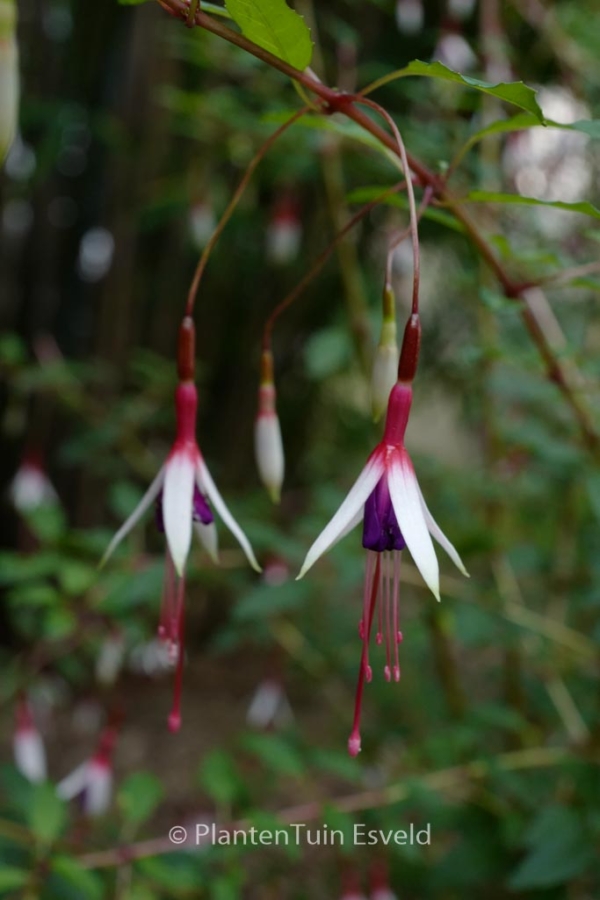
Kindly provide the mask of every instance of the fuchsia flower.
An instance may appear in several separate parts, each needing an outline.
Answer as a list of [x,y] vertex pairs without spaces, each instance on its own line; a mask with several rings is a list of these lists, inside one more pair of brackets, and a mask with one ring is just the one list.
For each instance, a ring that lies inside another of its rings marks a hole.
[[177,425],[175,442],[167,459],[137,507],[113,538],[103,558],[103,564],[153,503],[157,501],[157,522],[159,529],[165,533],[167,543],[165,576],[159,636],[168,646],[171,659],[177,666],[174,707],[169,718],[169,728],[176,732],[181,724],[180,707],[183,655],[183,607],[185,588],[185,568],[190,549],[193,529],[214,560],[217,555],[217,536],[210,502],[223,522],[237,539],[252,566],[257,572],[261,571],[248,539],[226,506],[206,466],[196,440],[197,389],[193,381],[194,365],[194,324],[187,316],[180,329],[178,368],[180,380],[175,395]]
[[31,782],[40,782],[45,780],[47,776],[46,756],[44,744],[41,734],[37,728],[29,704],[23,696],[18,702],[16,713],[16,726],[13,739],[13,749],[15,764],[18,770]]
[[349,753],[356,756],[361,748],[359,725],[364,682],[371,680],[372,672],[369,662],[369,641],[376,609],[378,610],[377,644],[385,643],[386,661],[384,672],[387,680],[400,680],[400,671],[398,647],[402,640],[399,623],[400,552],[407,546],[427,585],[439,601],[439,568],[431,537],[435,538],[463,574],[467,573],[457,551],[445,536],[429,512],[419,487],[410,457],[404,446],[404,437],[412,401],[411,383],[416,367],[420,337],[419,317],[413,316],[408,322],[399,369],[399,379],[390,394],[383,438],[370,455],[362,472],[335,515],[310,548],[298,577],[302,578],[321,556],[362,521],[363,525],[363,546],[367,551],[367,560],[363,611],[359,631],[363,646],[356,697],[354,723],[349,742]]
[[112,757],[117,737],[117,730],[113,726],[106,728],[100,739],[96,753],[89,759],[77,767],[58,784],[56,788],[57,796],[64,800],[79,799],[83,813],[90,817],[99,816],[107,812],[111,802],[113,787],[113,778]]

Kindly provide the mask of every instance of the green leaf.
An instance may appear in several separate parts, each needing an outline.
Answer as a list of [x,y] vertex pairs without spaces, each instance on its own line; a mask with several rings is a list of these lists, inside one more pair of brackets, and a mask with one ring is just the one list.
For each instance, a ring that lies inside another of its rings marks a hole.
[[543,125],[547,127],[581,132],[593,138],[600,138],[600,120],[582,120],[568,124],[561,123],[551,120],[539,121],[538,117],[529,113],[520,113],[510,118],[499,120],[474,133],[466,142],[458,153],[453,163],[454,169],[470,149],[487,136],[503,133],[511,133]]
[[52,862],[52,872],[70,887],[77,891],[76,896],[82,900],[101,900],[104,893],[103,885],[98,875],[84,868],[72,857],[58,856]]
[[139,825],[150,817],[159,803],[163,795],[163,789],[159,780],[153,774],[142,772],[131,774],[122,784],[117,795],[117,803],[124,818],[133,824]]
[[[423,218],[437,223],[453,231],[464,234],[465,230],[459,221],[452,215],[442,210],[435,209],[428,207],[423,214]],[[346,199],[350,203],[367,203],[373,201],[384,192],[385,188],[368,186],[355,189],[348,194]],[[408,203],[405,196],[401,194],[392,194],[381,201],[382,205],[394,206],[403,209],[408,209]]]
[[218,804],[231,804],[239,794],[242,783],[238,771],[229,755],[221,751],[215,750],[205,758],[200,774],[200,781],[203,787],[212,799]]
[[282,0],[226,0],[226,8],[241,29],[244,35],[259,46],[298,69],[303,70],[310,64],[313,48],[310,33],[303,19]]
[[587,201],[574,202],[554,201],[547,201],[515,194],[476,190],[470,192],[466,197],[462,198],[462,202],[511,204],[516,205],[544,206],[579,213],[600,219],[600,210]]
[[516,82],[493,84],[468,76],[464,76],[439,62],[433,62],[429,63],[418,60],[414,60],[406,67],[388,74],[370,86],[368,93],[394,80],[409,76],[420,76],[440,79],[457,83],[470,87],[523,109],[532,114],[540,124],[544,124],[544,117],[541,109],[536,99],[536,92],[522,82]]
[[263,762],[268,771],[287,776],[301,776],[304,771],[303,761],[299,753],[284,739],[275,735],[252,734],[244,737],[242,746]]
[[20,888],[26,884],[30,877],[30,873],[13,867],[0,868],[0,892],[3,892]]
[[148,2],[148,0],[118,0],[119,4],[122,5],[140,5],[143,3]]
[[531,850],[508,879],[508,887],[516,891],[545,888],[565,883],[583,872],[592,861],[594,854],[583,828],[579,815],[573,810],[563,806],[557,805],[545,808],[536,819],[526,837],[526,841]]
[[35,785],[27,813],[28,823],[37,841],[43,845],[50,845],[57,839],[64,827],[66,820],[66,808],[63,802],[57,797],[54,785],[47,783]]

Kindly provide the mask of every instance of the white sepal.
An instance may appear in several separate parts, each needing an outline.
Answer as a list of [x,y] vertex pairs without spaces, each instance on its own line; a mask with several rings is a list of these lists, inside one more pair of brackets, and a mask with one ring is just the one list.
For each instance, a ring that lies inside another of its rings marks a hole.
[[281,487],[283,483],[285,466],[283,445],[279,419],[275,413],[257,416],[255,423],[255,451],[256,461],[260,477],[274,503],[279,503]]
[[87,782],[83,795],[83,807],[86,814],[91,817],[99,816],[105,813],[110,805],[112,794],[113,779],[111,767],[103,761],[93,759],[88,763]]
[[421,503],[420,494],[415,474],[410,460],[406,451],[401,451],[391,462],[388,478],[388,484],[394,512],[403,537],[417,567],[426,583],[436,598],[440,601],[439,584],[439,568],[436,555],[426,523]]
[[308,552],[297,579],[302,578],[315,562],[345,534],[361,520],[357,516],[384,473],[384,463],[376,457],[369,460],[341,505],[333,517],[312,545]]
[[458,553],[455,548],[442,531],[433,518],[427,507],[421,491],[417,484],[421,504],[427,527],[430,533],[445,551],[461,573],[467,577],[470,577]]
[[199,522],[194,522],[194,528],[199,539],[202,545],[216,565],[219,561],[218,546],[218,535],[216,526],[214,522],[206,524]]
[[179,576],[183,576],[185,566],[191,543],[195,471],[196,463],[190,453],[183,451],[176,451],[169,458],[165,466],[165,474],[162,501],[162,509],[166,540],[176,570]]
[[78,766],[56,785],[56,793],[58,797],[64,800],[70,800],[79,795],[85,790],[88,780],[88,774],[89,762],[87,761]]
[[103,566],[121,541],[133,528],[141,518],[157,497],[162,487],[165,475],[165,467],[163,466],[153,481],[137,507],[113,537],[101,561],[100,566]]
[[196,473],[197,485],[200,491],[207,495],[218,515],[240,544],[252,568],[258,572],[262,571],[257,561],[248,539],[228,509],[211,476],[203,460],[201,458],[197,465]]
[[25,727],[17,730],[14,737],[13,746],[15,765],[22,775],[31,782],[40,782],[45,780],[47,776],[46,756],[44,744],[40,734],[35,727]]

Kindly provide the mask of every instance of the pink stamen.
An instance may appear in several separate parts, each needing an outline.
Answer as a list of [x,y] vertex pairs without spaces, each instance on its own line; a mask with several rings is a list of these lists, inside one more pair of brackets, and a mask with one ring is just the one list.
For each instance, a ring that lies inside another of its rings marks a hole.
[[360,723],[363,691],[368,665],[368,645],[379,588],[381,568],[380,554],[369,552],[367,559],[367,572],[365,586],[365,609],[364,620],[367,624],[360,665],[356,692],[354,717],[352,730],[348,743],[348,749],[351,756],[356,756],[361,750]]
[[[173,704],[172,709],[168,717],[168,727],[170,732],[174,733],[178,732],[181,726],[181,705],[183,674],[184,652],[184,607],[183,602],[180,605],[180,615],[179,619],[177,640],[178,646],[177,667],[175,675]],[[182,595],[184,590],[184,580],[181,578],[179,587]]]
[[396,637],[394,644],[394,677],[395,681],[399,681],[400,677],[399,654],[398,650],[399,620],[399,596],[400,574],[400,568],[401,558],[400,554],[396,554],[394,558],[393,567],[393,632]]
[[391,653],[391,633],[390,629],[391,617],[391,560],[389,552],[384,552],[383,594],[386,647],[386,664],[384,670],[384,674],[387,681],[390,681]]

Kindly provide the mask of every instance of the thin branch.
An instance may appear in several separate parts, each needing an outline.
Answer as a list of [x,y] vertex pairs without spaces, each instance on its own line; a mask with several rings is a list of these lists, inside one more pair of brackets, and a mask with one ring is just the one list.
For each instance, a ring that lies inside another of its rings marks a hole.
[[236,208],[255,170],[271,147],[284,132],[310,110],[310,106],[305,106],[296,112],[273,133],[261,146],[249,164],[240,183],[203,251],[195,271],[189,291],[186,306],[185,316],[193,315],[193,310],[202,276],[208,262],[211,252]]

